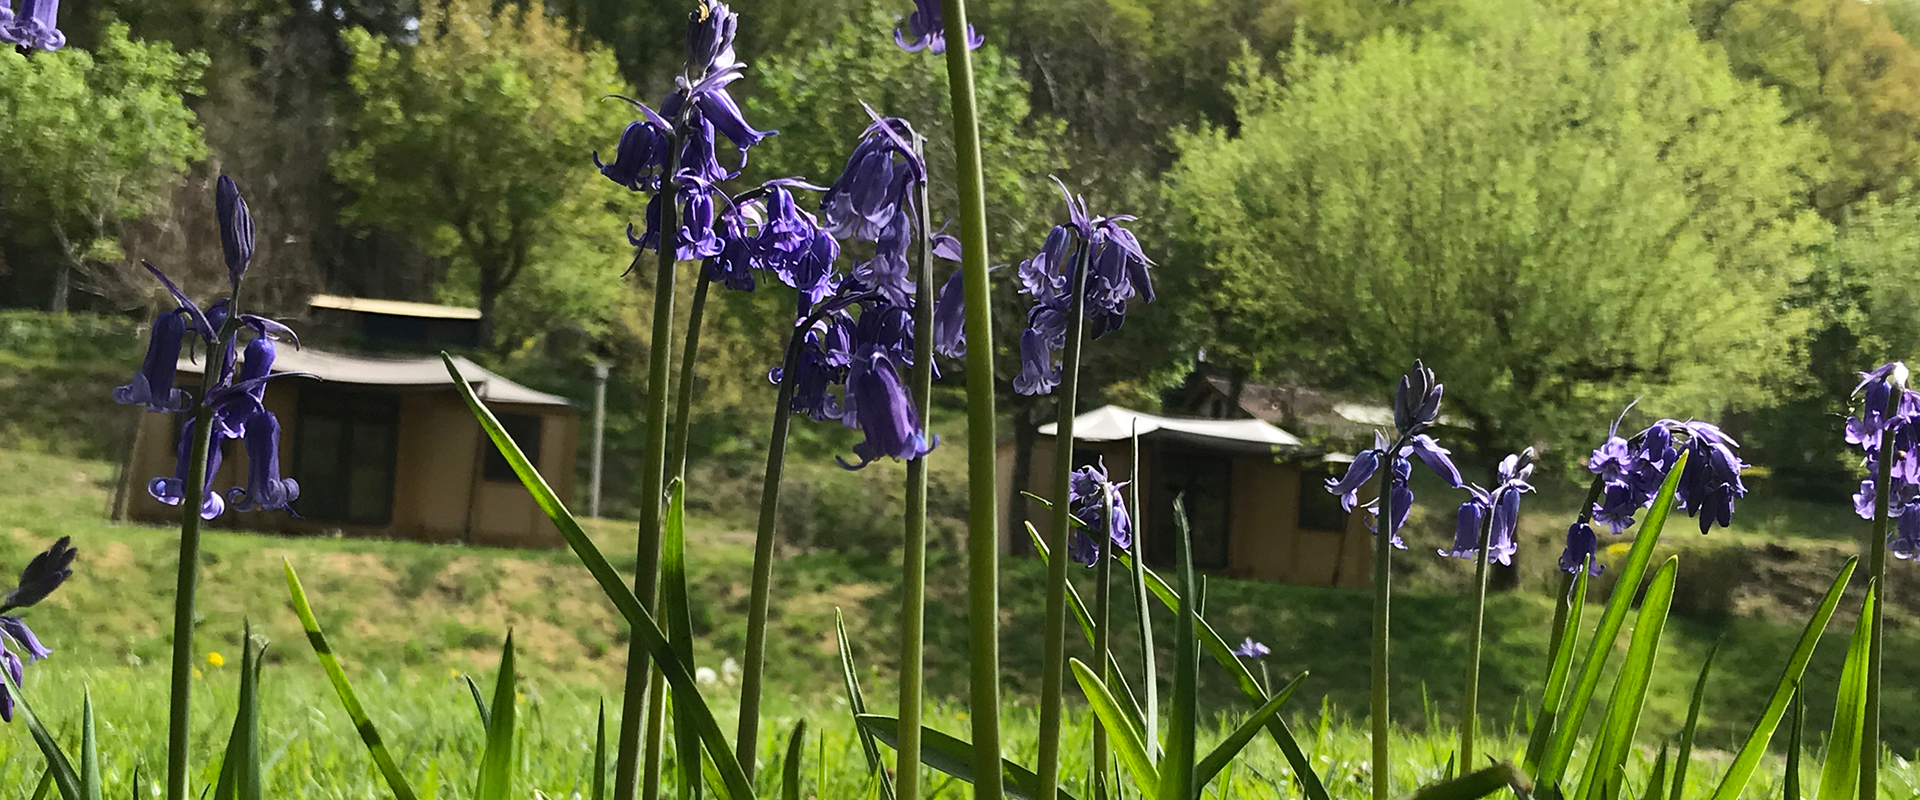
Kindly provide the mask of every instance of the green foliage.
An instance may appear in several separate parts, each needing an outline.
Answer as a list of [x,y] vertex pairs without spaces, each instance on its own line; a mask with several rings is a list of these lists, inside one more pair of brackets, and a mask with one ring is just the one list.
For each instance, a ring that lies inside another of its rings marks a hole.
[[1739,76],[1776,90],[1794,119],[1809,119],[1822,133],[1814,142],[1821,162],[1812,202],[1824,214],[1837,221],[1850,214],[1850,206],[1873,195],[1888,200],[1908,192],[1920,174],[1920,53],[1894,28],[1887,4],[1828,0],[1698,0],[1691,14],[1701,37],[1721,45]]
[[1207,330],[1209,358],[1271,374],[1297,374],[1328,384],[1382,385],[1417,355],[1448,379],[1450,409],[1474,425],[1478,443],[1552,440],[1563,431],[1588,430],[1637,393],[1648,393],[1650,409],[1683,408],[1692,413],[1771,400],[1768,384],[1804,318],[1779,309],[1789,285],[1807,271],[1806,250],[1825,234],[1819,218],[1801,208],[1812,131],[1792,124],[1772,93],[1734,78],[1715,49],[1697,41],[1678,9],[1641,0],[1594,5],[1515,0],[1490,7],[1480,35],[1381,33],[1338,55],[1298,54],[1287,85],[1252,76],[1242,88],[1238,134],[1208,128],[1180,138],[1181,161],[1167,180],[1181,271],[1166,270],[1184,319]]
[[626,261],[626,248],[618,237],[621,220],[605,207],[614,190],[598,177],[587,155],[597,146],[609,150],[622,112],[604,96],[625,93],[609,53],[600,49],[579,50],[571,33],[540,4],[494,6],[474,0],[450,0],[423,8],[417,43],[400,44],[358,29],[345,36],[353,61],[350,82],[358,103],[349,146],[333,154],[332,172],[358,195],[345,214],[356,225],[405,233],[428,252],[451,261],[451,281],[440,290],[444,299],[470,298],[508,334],[575,324],[593,333],[616,318],[622,297],[608,275]]
[[22,259],[9,265],[16,287],[53,285],[56,309],[65,310],[64,286],[77,272],[80,289],[121,302],[137,301],[151,294],[145,281],[129,286],[119,239],[122,224],[161,210],[190,164],[206,156],[201,127],[186,101],[199,93],[204,56],[130,38],[126,24],[107,25],[92,53],[74,46],[48,54],[0,47],[0,162],[8,165],[0,174],[0,230],[25,247],[11,250]]

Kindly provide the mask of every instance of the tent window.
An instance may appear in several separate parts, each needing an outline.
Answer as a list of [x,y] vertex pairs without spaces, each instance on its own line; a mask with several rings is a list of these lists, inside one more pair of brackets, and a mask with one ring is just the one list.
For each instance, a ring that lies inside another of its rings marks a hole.
[[301,495],[295,504],[300,516],[317,521],[372,525],[385,524],[391,520],[397,446],[398,400],[394,395],[326,389],[307,389],[300,392],[294,439],[293,477],[301,484]]
[[1345,531],[1347,513],[1341,506],[1340,498],[1327,492],[1325,488],[1327,481],[1334,476],[1332,471],[1326,467],[1302,469],[1299,496],[1298,528],[1305,530],[1335,532]]
[[1193,565],[1200,570],[1223,570],[1228,568],[1232,470],[1232,459],[1216,453],[1182,452],[1165,452],[1156,461],[1152,509],[1147,514],[1151,528],[1147,544],[1149,561],[1157,566],[1174,566],[1177,531],[1170,508],[1174,497],[1181,496],[1192,539]]
[[[516,413],[500,413],[496,415],[504,429],[523,453],[528,454],[529,459],[539,468],[542,436],[542,417],[536,414]],[[520,483],[518,478],[505,458],[489,441],[486,445],[483,474],[486,481],[493,482]]]

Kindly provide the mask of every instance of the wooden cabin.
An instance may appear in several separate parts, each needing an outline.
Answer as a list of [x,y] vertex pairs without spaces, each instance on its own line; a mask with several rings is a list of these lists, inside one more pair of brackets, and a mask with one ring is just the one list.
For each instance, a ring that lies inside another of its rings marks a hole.
[[[1103,462],[1112,480],[1133,482],[1128,497],[1137,491],[1139,511],[1133,522],[1151,566],[1172,565],[1176,529],[1171,514],[1173,497],[1182,496],[1191,532],[1195,568],[1227,577],[1327,586],[1364,586],[1370,575],[1371,536],[1360,513],[1349,514],[1323,487],[1325,479],[1346,469],[1341,457],[1331,460],[1290,433],[1259,419],[1205,419],[1165,417],[1107,405],[1074,418],[1074,466]],[[1014,486],[1015,444],[1003,443],[997,451],[1001,518],[1007,519],[1019,490],[1050,497],[1057,425],[1042,425],[1031,453],[1026,486]],[[1024,525],[1010,525],[1003,552],[1030,552]],[[1046,531],[1050,512],[1038,502],[1027,501],[1025,517],[1038,531]]]
[[[227,512],[214,524],[294,534],[333,534],[518,547],[558,547],[564,542],[475,421],[438,356],[376,356],[352,355],[282,346],[273,371],[304,374],[272,381],[264,402],[282,423],[281,470],[301,486],[292,511]],[[526,388],[462,358],[454,359],[460,370],[563,499],[573,492],[579,415],[567,399]],[[150,479],[174,474],[184,416],[142,413],[123,474],[115,518],[157,522],[177,521],[181,510],[155,501],[145,489]],[[247,457],[241,442],[227,442],[213,488],[222,491],[245,482]],[[197,388],[203,364],[182,360],[179,385]]]

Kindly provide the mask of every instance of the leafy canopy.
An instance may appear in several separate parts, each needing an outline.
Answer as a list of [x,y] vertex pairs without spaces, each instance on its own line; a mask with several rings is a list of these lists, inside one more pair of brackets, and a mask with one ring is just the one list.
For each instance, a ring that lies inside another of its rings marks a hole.
[[578,50],[574,34],[541,6],[450,0],[424,8],[416,44],[392,42],[358,29],[346,35],[353,62],[350,82],[360,105],[352,123],[352,143],[332,157],[333,173],[359,195],[345,212],[352,223],[407,233],[430,253],[448,259],[452,270],[443,297],[473,299],[491,323],[505,291],[538,272],[537,291],[513,296],[532,304],[521,313],[538,317],[592,311],[604,318],[618,301],[614,283],[582,279],[582,272],[609,276],[626,264],[619,218],[604,210],[611,192],[587,158],[595,146],[610,151],[623,119],[620,105],[603,98],[624,93],[611,56],[602,49]]
[[1824,235],[1824,224],[1801,206],[1811,131],[1792,123],[1771,92],[1736,79],[1715,49],[1698,43],[1683,11],[1649,0],[1562,4],[1521,0],[1507,14],[1482,14],[1480,35],[1379,33],[1338,56],[1299,54],[1295,76],[1286,88],[1256,74],[1241,85],[1239,135],[1209,128],[1183,137],[1168,189],[1181,249],[1164,273],[1177,283],[1185,320],[1206,327],[1216,343],[1209,356],[1261,372],[1380,387],[1417,355],[1447,379],[1450,407],[1476,426],[1482,445],[1520,446],[1578,424],[1579,438],[1635,394],[1649,392],[1651,408],[1708,409],[1761,399],[1802,319],[1780,305],[1790,283],[1807,271],[1806,249]]

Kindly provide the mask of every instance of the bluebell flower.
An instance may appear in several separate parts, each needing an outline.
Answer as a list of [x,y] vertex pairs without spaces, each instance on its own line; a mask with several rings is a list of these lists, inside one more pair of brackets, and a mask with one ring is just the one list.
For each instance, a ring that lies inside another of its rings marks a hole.
[[1122,327],[1128,303],[1133,297],[1144,296],[1149,302],[1154,298],[1147,270],[1151,265],[1132,233],[1119,225],[1135,218],[1126,215],[1099,217],[1089,215],[1084,200],[1072,194],[1056,178],[1069,210],[1069,223],[1053,227],[1036,255],[1020,264],[1017,271],[1021,292],[1034,300],[1028,314],[1028,334],[1022,337],[1023,379],[1016,379],[1016,391],[1027,394],[1049,394],[1058,381],[1044,379],[1052,370],[1053,351],[1064,349],[1074,295],[1074,273],[1077,267],[1066,262],[1077,257],[1086,259],[1085,285],[1077,289],[1084,293],[1086,315],[1093,339]]
[[938,292],[935,303],[933,339],[935,352],[941,356],[952,359],[964,358],[966,345],[964,328],[965,316],[964,283],[962,270],[955,270]]
[[[1856,512],[1864,519],[1873,519],[1878,491],[1885,488],[1889,516],[1895,521],[1886,541],[1890,553],[1901,560],[1920,558],[1920,427],[1914,424],[1920,417],[1920,396],[1906,388],[1908,370],[1901,362],[1892,362],[1863,375],[1854,393],[1862,398],[1860,414],[1847,420],[1845,439],[1864,453],[1863,464],[1866,475],[1853,499]],[[1882,488],[1877,485],[1882,459],[1892,459],[1887,467],[1891,485]],[[1890,450],[1883,453],[1881,436],[1885,435]]]
[[[905,32],[896,27],[895,36],[896,44],[902,49],[911,53],[925,49],[937,54],[944,53],[946,45],[944,26],[944,16],[940,0],[915,0],[915,10],[905,19]],[[966,30],[967,50],[976,50],[985,42],[970,23]]]
[[1424,366],[1423,362],[1416,359],[1408,373],[1403,376],[1396,388],[1393,407],[1396,427],[1403,436],[1411,436],[1419,433],[1436,421],[1444,387],[1438,383],[1432,370]]
[[1584,521],[1575,521],[1568,529],[1565,546],[1559,560],[1559,568],[1565,573],[1576,574],[1584,565],[1588,565],[1589,574],[1596,577],[1604,570],[1595,557],[1598,547],[1598,539],[1591,525]]
[[66,37],[57,27],[58,0],[23,0],[17,16],[0,17],[0,43],[4,43],[49,51],[58,50],[66,45]]
[[186,317],[179,308],[155,317],[146,354],[141,368],[130,383],[114,389],[113,396],[117,403],[139,405],[154,413],[174,413],[187,411],[192,400],[187,392],[174,386],[178,363],[187,327]]
[[[844,406],[832,389],[843,381],[852,360],[851,319],[845,312],[833,311],[815,322],[801,337],[795,366],[794,391],[790,409],[818,421],[841,419],[845,412]],[[785,376],[781,367],[769,370],[769,381],[778,385]]]
[[[1104,548],[1102,540],[1121,551],[1132,546],[1132,524],[1121,490],[1125,483],[1112,483],[1103,465],[1097,463],[1078,468],[1070,474],[1068,512],[1078,523],[1069,544],[1069,559],[1090,567],[1097,565]],[[1109,507],[1113,517],[1108,518]]]
[[1062,376],[1062,367],[1052,363],[1052,350],[1047,344],[1045,335],[1039,330],[1030,328],[1022,332],[1020,343],[1022,372],[1012,380],[1015,391],[1023,395],[1038,395],[1049,394],[1059,382]]
[[838,238],[878,242],[885,227],[910,206],[912,185],[926,177],[926,165],[910,144],[914,132],[904,119],[879,117],[868,109],[874,120],[863,133],[840,175],[825,191],[819,205],[820,214],[828,230]]
[[[1371,514],[1369,525],[1378,533],[1378,519],[1383,516],[1387,519],[1387,541],[1394,548],[1407,549],[1398,532],[1409,515],[1414,496],[1407,484],[1411,476],[1411,459],[1417,458],[1452,488],[1462,488],[1463,481],[1447,450],[1424,431],[1437,416],[1443,388],[1421,362],[1416,361],[1408,374],[1401,379],[1395,398],[1397,438],[1391,445],[1383,432],[1375,430],[1373,448],[1357,454],[1342,479],[1326,481],[1326,489],[1341,498],[1343,508],[1351,511],[1358,501],[1358,490],[1385,464],[1387,470],[1381,495],[1365,506]],[[1530,464],[1522,471],[1516,458],[1513,470],[1530,473]],[[1524,476],[1516,479],[1524,484]]]
[[1243,658],[1261,659],[1270,654],[1272,650],[1267,646],[1254,640],[1250,636],[1245,638],[1233,651],[1234,655]]
[[[234,314],[233,296],[237,296],[254,251],[254,225],[246,204],[232,179],[222,175],[216,185],[216,209],[220,217],[222,248],[234,294],[208,305],[204,311],[156,266],[144,265],[179,305],[156,320],[143,367],[132,382],[113,391],[117,402],[142,405],[153,411],[203,414],[210,428],[209,464],[196,502],[201,517],[211,519],[223,513],[229,503],[212,486],[227,440],[243,440],[249,454],[249,485],[226,493],[238,510],[285,508],[298,494],[297,483],[279,475],[278,448],[281,427],[263,403],[268,382],[294,373],[274,373],[277,340],[299,344],[296,335],[282,323],[255,314]],[[190,417],[183,425],[174,475],[149,480],[148,493],[169,506],[187,503],[194,422]],[[210,385],[196,410],[185,392],[173,387],[177,361],[186,343],[206,348]]]
[[687,30],[688,68],[696,73],[725,69],[734,65],[735,57],[733,46],[738,24],[738,14],[730,10],[725,3],[718,2],[708,3],[703,1],[691,16]]
[[46,550],[34,556],[22,570],[14,588],[0,598],[0,614],[34,605],[43,600],[64,583],[72,574],[72,564],[79,552],[71,544],[71,538],[63,536]]
[[1489,562],[1510,566],[1513,554],[1517,552],[1516,533],[1521,495],[1535,490],[1528,482],[1534,467],[1534,450],[1529,448],[1521,453],[1507,456],[1498,465],[1495,485],[1491,490],[1468,486],[1470,497],[1458,509],[1455,541],[1452,549],[1438,551],[1440,555],[1456,558],[1477,558],[1483,525],[1487,534]]
[[229,176],[222,175],[217,179],[216,196],[216,211],[219,221],[223,254],[232,285],[238,286],[255,252],[255,225],[249,209],[235,183]]
[[911,316],[905,308],[889,304],[882,298],[862,304],[860,315],[851,332],[852,355],[845,382],[845,412],[841,417],[843,424],[861,431],[865,438],[853,448],[858,463],[840,462],[846,469],[858,469],[883,455],[905,461],[930,453],[935,443],[925,431],[913,398],[900,374],[900,366],[911,364],[913,350]]
[[615,152],[615,160],[611,163],[603,163],[597,150],[593,152],[592,159],[597,169],[606,177],[619,185],[634,191],[655,190],[659,188],[662,171],[665,167],[669,140],[663,125],[648,121],[637,120],[629,123],[621,136]]
[[914,297],[915,285],[907,255],[915,235],[911,219],[904,207],[897,210],[893,218],[879,230],[876,240],[874,257],[853,268],[852,275],[863,287],[879,292],[888,302],[898,306],[910,306]]
[[[52,651],[43,645],[20,617],[6,612],[30,607],[43,600],[67,580],[72,574],[71,564],[77,554],[68,537],[62,537],[48,549],[37,555],[22,570],[18,582],[0,601],[0,669],[5,669],[16,685],[24,681],[24,665],[50,656]],[[13,716],[14,700],[4,685],[0,683],[0,721],[11,722]],[[23,663],[21,651],[26,655]]]

